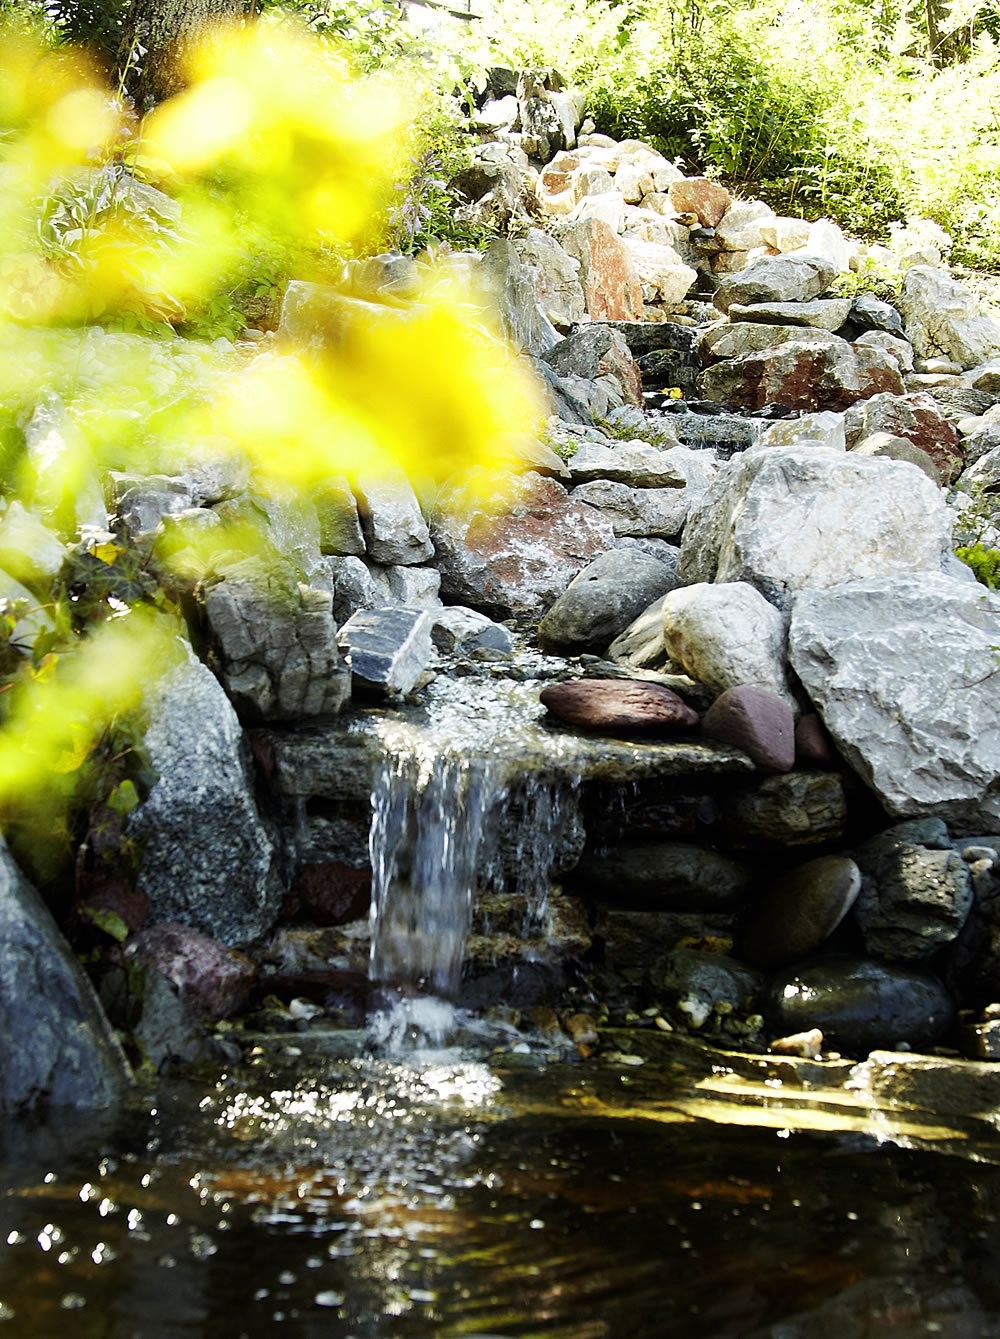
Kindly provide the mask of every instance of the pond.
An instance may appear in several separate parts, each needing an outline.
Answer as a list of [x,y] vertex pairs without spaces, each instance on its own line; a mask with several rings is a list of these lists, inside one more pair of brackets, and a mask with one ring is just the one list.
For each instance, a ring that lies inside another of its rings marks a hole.
[[332,1033],[244,1038],[244,1059],[236,1066],[168,1081],[119,1119],[56,1118],[4,1127],[0,1206],[0,1334],[129,1339],[133,1336],[448,1337],[549,1336],[560,1339],[855,1336],[1000,1336],[1000,1151],[986,1094],[985,1066],[926,1061],[876,1055],[865,1066],[730,1055],[679,1037],[633,1032],[615,1049],[587,1060],[546,1055],[513,1038],[477,1040],[400,1059],[370,1055],[361,1036]]

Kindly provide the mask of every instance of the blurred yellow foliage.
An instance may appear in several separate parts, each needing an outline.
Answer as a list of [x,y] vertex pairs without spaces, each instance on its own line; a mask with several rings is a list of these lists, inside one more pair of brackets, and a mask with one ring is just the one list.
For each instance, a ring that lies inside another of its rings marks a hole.
[[[189,342],[114,335],[93,324],[127,313],[173,322],[214,291],[243,244],[241,220],[248,217],[301,253],[363,254],[401,174],[407,122],[421,110],[381,77],[354,77],[344,52],[288,25],[259,23],[213,34],[193,55],[188,88],[150,114],[138,137],[129,137],[129,115],[82,54],[44,49],[21,37],[0,38],[0,409],[26,424],[41,402],[55,402],[54,428],[27,459],[6,468],[3,486],[67,530],[73,499],[108,468],[175,474],[191,464],[192,443],[246,456],[258,491],[304,488],[335,475],[404,470],[420,488],[466,469],[507,465],[544,413],[537,384],[493,329],[484,304],[460,289],[454,277],[427,267],[421,291],[411,302],[344,301],[344,320],[303,349],[284,344],[261,354],[209,347],[193,355]],[[52,773],[77,767],[113,715],[132,709],[166,660],[162,633],[133,610],[16,684],[0,737],[0,805],[44,794]],[[214,552],[247,543],[245,534],[215,535]],[[190,579],[192,553],[180,555]]]

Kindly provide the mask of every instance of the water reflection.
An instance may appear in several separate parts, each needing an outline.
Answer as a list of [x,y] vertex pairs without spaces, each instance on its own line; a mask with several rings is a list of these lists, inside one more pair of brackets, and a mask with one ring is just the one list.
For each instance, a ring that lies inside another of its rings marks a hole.
[[786,1339],[826,1336],[1000,1335],[1000,1248],[996,1235],[1000,1169],[957,1155],[969,1142],[906,1150],[859,1133],[819,1134],[797,1131],[788,1088],[768,1090],[787,1103],[780,1130],[714,1123],[681,1110],[713,1068],[688,1072],[651,1060],[644,1067],[562,1065],[522,1070],[446,1053],[409,1065],[372,1059],[324,1062],[319,1056],[268,1056],[200,1085],[191,1080],[167,1086],[152,1105],[117,1127],[82,1130],[78,1121],[9,1128],[3,1134],[4,1178],[0,1204],[0,1334],[112,1339],[139,1336],[349,1336],[358,1339],[495,1336],[567,1339],[690,1339],[699,1335]]

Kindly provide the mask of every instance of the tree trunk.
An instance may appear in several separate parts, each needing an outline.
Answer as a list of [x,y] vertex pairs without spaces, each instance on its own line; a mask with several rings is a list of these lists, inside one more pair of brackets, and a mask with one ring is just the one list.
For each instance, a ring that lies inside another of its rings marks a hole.
[[130,0],[125,26],[119,65],[125,88],[133,98],[139,111],[144,113],[185,86],[184,56],[206,28],[219,23],[235,21],[243,16],[248,7],[246,0]]

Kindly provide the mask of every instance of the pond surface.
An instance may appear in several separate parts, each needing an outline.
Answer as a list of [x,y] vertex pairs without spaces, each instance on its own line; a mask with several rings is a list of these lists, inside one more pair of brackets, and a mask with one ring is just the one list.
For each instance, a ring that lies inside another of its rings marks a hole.
[[821,1067],[726,1057],[671,1038],[654,1038],[642,1057],[630,1049],[579,1060],[452,1050],[396,1060],[344,1057],[345,1043],[267,1038],[237,1068],[171,1082],[122,1120],[54,1118],[31,1127],[10,1122],[0,1136],[0,1335],[121,1339],[133,1336],[399,1336],[550,1336],[562,1339],[689,1339],[693,1336],[969,1336],[1000,1336],[1000,1146],[990,1120],[949,1118],[893,1097],[876,1098],[865,1069],[834,1068],[824,1089]]

